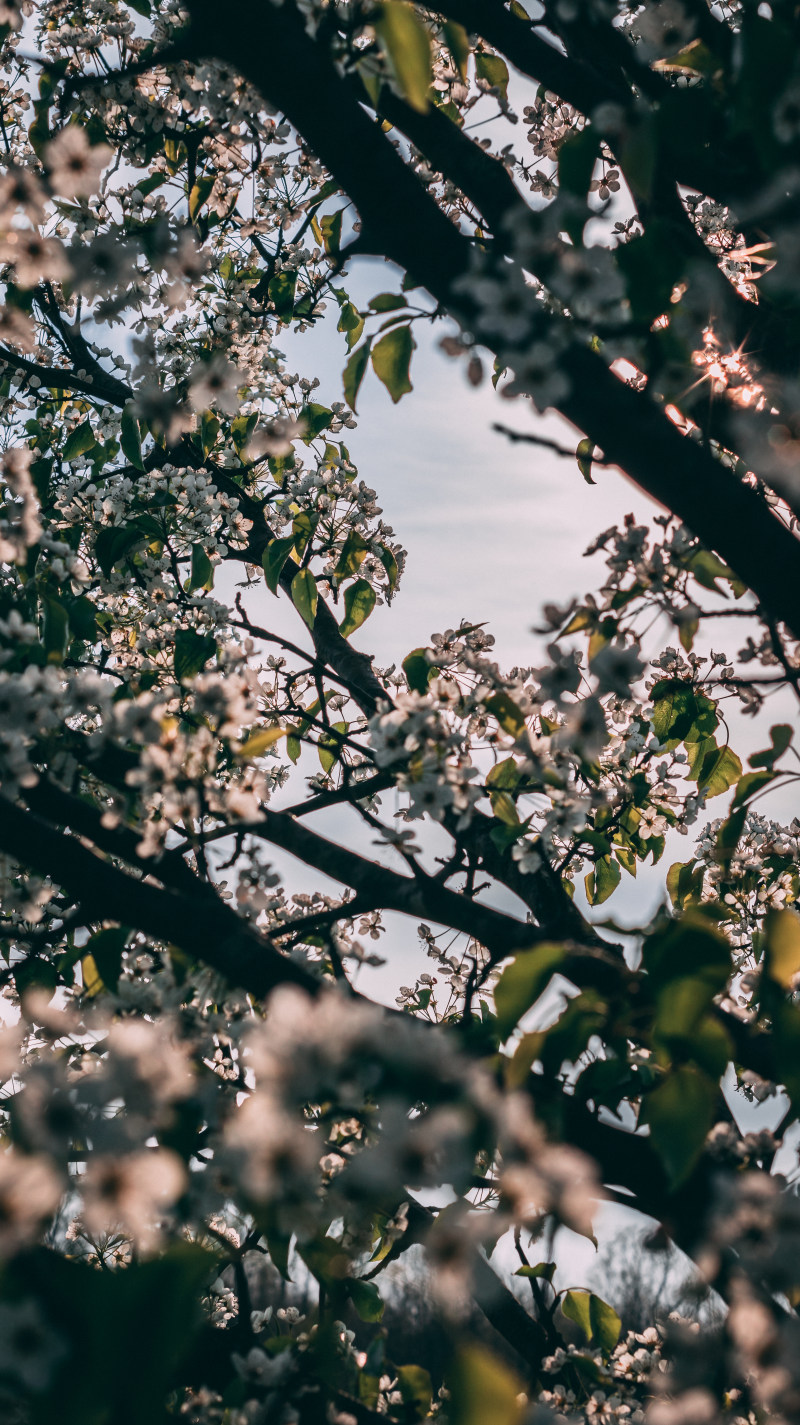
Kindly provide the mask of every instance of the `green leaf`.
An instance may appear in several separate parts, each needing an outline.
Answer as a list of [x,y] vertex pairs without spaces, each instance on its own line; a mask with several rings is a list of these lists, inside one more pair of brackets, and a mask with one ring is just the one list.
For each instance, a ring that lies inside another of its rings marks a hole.
[[621,880],[621,871],[618,862],[609,856],[603,856],[596,863],[593,871],[585,877],[585,885],[588,902],[593,906],[601,904],[609,898]]
[[112,927],[100,931],[91,936],[82,951],[82,955],[91,955],[93,959],[99,975],[105,985],[112,989],[116,987],[122,968],[122,958],[130,931],[123,927]]
[[385,0],[376,28],[388,56],[399,90],[412,108],[424,113],[429,107],[429,93],[432,71],[432,59],[429,33],[411,5],[402,0]]
[[293,314],[297,277],[297,271],[287,269],[275,275],[269,282],[268,291],[269,297],[274,306],[276,314],[282,322],[290,322]]
[[211,176],[203,176],[194,184],[189,195],[189,215],[191,223],[195,223],[201,209],[207,200],[214,186],[215,178]]
[[351,529],[342,548],[335,570],[336,578],[343,578],[357,573],[369,549],[369,545],[359,531]]
[[673,1069],[659,1086],[644,1098],[640,1121],[649,1125],[651,1140],[666,1169],[671,1187],[676,1188],[689,1176],[702,1151],[707,1134],[713,1124],[719,1092],[719,1082],[691,1065],[683,1064]]
[[495,987],[494,995],[498,1032],[502,1040],[506,1038],[518,1024],[521,1018],[536,1002],[563,961],[565,954],[564,946],[556,943],[543,943],[529,950],[519,951],[502,972]]
[[144,537],[140,529],[131,525],[120,525],[103,528],[98,532],[95,543],[95,556],[102,572],[106,578],[110,577],[114,565],[124,558],[135,546],[144,542]]
[[674,905],[679,909],[684,909],[688,901],[692,900],[699,901],[702,891],[704,875],[703,866],[690,861],[686,863],[674,863],[668,870],[666,881],[667,890]]
[[593,485],[597,483],[592,476],[593,457],[595,448],[594,442],[587,438],[583,438],[578,444],[576,451],[576,460],[584,479],[588,484]]
[[490,790],[489,795],[493,815],[506,825],[514,827],[521,827],[522,823],[513,798],[508,792],[502,790],[498,791]]
[[[282,1277],[287,1282],[291,1281],[289,1270],[289,1256],[292,1237],[275,1229],[270,1224],[266,1228],[264,1233],[268,1252],[271,1261]],[[269,1219],[272,1214],[268,1214]]]
[[316,582],[310,570],[306,568],[299,570],[292,580],[291,591],[292,599],[301,616],[310,629],[313,628],[317,605],[318,594]]
[[486,778],[487,788],[512,792],[517,790],[522,779],[514,757],[508,757],[495,764],[488,772]]
[[503,99],[507,99],[509,78],[509,71],[506,63],[500,55],[482,52],[476,54],[476,73],[478,78],[488,83],[491,87],[499,90]]
[[306,444],[315,438],[330,425],[333,415],[332,410],[317,403],[310,403],[302,408],[300,415],[304,428],[303,438]]
[[376,1285],[372,1282],[359,1279],[348,1279],[346,1283],[348,1294],[359,1317],[362,1321],[371,1323],[381,1321],[384,1310],[384,1302]]
[[344,597],[345,611],[345,617],[340,625],[340,632],[344,637],[348,637],[366,621],[375,606],[376,600],[376,592],[369,583],[362,579],[358,579],[346,589]]
[[705,915],[691,908],[678,920],[673,920],[646,938],[642,948],[642,962],[650,983],[657,994],[665,984],[675,980],[698,975],[712,982],[714,994],[724,989],[731,973],[731,949],[727,940]]
[[90,421],[87,419],[71,431],[66,440],[63,449],[63,457],[66,461],[70,461],[86,453],[94,447],[96,442]]
[[564,1296],[561,1303],[561,1308],[565,1316],[579,1325],[584,1332],[588,1341],[593,1341],[607,1352],[612,1351],[616,1345],[620,1335],[622,1324],[620,1318],[611,1306],[592,1293],[584,1291],[569,1291]]
[[63,604],[53,598],[46,597],[42,600],[43,622],[43,642],[49,661],[62,662],[69,644],[69,621],[67,612]]
[[215,637],[210,634],[199,634],[193,629],[179,629],[176,634],[173,660],[175,675],[179,682],[192,677],[201,671],[210,658],[216,654],[217,648]]
[[73,636],[88,643],[93,642],[97,635],[97,612],[95,604],[86,596],[80,596],[69,604],[68,611],[70,627]]
[[277,596],[279,579],[285,564],[294,546],[294,534],[286,537],[272,540],[262,554],[262,566],[264,570],[266,582],[271,591]]
[[350,301],[342,306],[337,327],[338,331],[346,333],[348,351],[351,351],[359,339],[364,329],[365,322],[360,312]]
[[519,1425],[523,1417],[523,1382],[512,1369],[481,1345],[473,1342],[456,1352],[447,1380],[450,1392],[449,1425]]
[[742,773],[742,764],[737,754],[729,747],[711,750],[704,758],[698,774],[696,778],[699,790],[705,790],[707,799],[722,794],[738,781]]
[[430,1375],[423,1367],[412,1364],[396,1368],[397,1381],[404,1405],[412,1409],[419,1420],[428,1416],[433,1397],[433,1387]]
[[145,469],[142,454],[140,424],[130,405],[126,405],[121,414],[120,427],[120,444],[123,452],[128,460],[136,469],[141,470]]
[[718,725],[718,717],[714,703],[684,680],[666,679],[658,682],[652,690],[654,708],[652,721],[656,736],[670,751],[681,742],[696,742],[712,737]]
[[315,531],[320,518],[319,513],[306,509],[299,512],[293,520],[293,537],[295,550],[298,556],[302,556],[309,544]]
[[445,40],[462,79],[466,79],[467,66],[471,50],[468,32],[463,26],[453,21],[446,21],[443,26],[443,31]]
[[[342,744],[339,739],[332,737],[320,738],[317,746],[319,761],[324,773],[328,775],[338,759]],[[348,722],[338,722],[332,725],[333,731],[346,734],[348,730]]]
[[352,351],[343,371],[343,389],[346,402],[352,411],[356,414],[356,402],[367,366],[372,342],[368,340],[361,346]]
[[238,760],[250,760],[261,755],[278,741],[286,735],[286,729],[278,725],[272,727],[260,729],[250,735],[241,747],[238,754]]
[[[559,148],[558,159],[558,172],[559,188],[565,192],[583,200],[587,197],[594,167],[599,156],[600,146],[599,136],[595,128],[589,125],[580,132],[571,134]],[[588,215],[585,211],[576,218],[580,223],[579,236]]]
[[410,689],[424,695],[427,691],[429,681],[436,673],[435,667],[427,660],[425,648],[418,648],[409,653],[402,662],[402,667],[407,679]]
[[502,729],[510,735],[516,737],[520,735],[525,727],[525,717],[520,708],[506,692],[500,691],[486,699],[484,707],[495,716]]
[[257,423],[258,418],[257,413],[253,412],[249,415],[240,415],[231,422],[230,429],[231,437],[237,452],[241,455]]
[[767,916],[765,930],[764,972],[766,976],[788,990],[792,988],[795,975],[800,971],[800,917],[792,910],[784,908],[772,911]]
[[557,1264],[554,1260],[549,1262],[541,1262],[535,1265],[524,1265],[520,1267],[515,1271],[514,1276],[530,1279],[541,1279],[551,1282],[555,1273]]
[[339,208],[334,213],[324,215],[320,220],[319,225],[324,247],[327,253],[334,256],[338,255],[341,245],[341,238],[344,210]]
[[[416,345],[409,325],[404,325],[395,328],[382,336],[372,349],[372,363],[375,373],[388,391],[393,402],[397,404],[403,395],[413,389],[409,376],[411,357]],[[395,0],[399,5],[403,0]]]
[[189,587],[190,591],[197,588],[212,589],[214,577],[214,570],[210,560],[205,550],[201,544],[197,543],[192,545],[191,554],[191,567],[189,579]]
[[379,558],[386,572],[389,581],[387,599],[387,603],[390,602],[391,594],[395,591],[399,576],[399,571],[397,561],[393,552],[387,545],[380,545],[377,550]]
[[748,760],[751,767],[764,767],[772,769],[776,760],[782,755],[792,741],[794,730],[792,726],[787,724],[779,724],[770,728],[771,748],[766,751],[753,754]]
[[[204,1340],[200,1298],[219,1266],[215,1256],[192,1243],[180,1242],[148,1261],[134,1261],[121,1270],[99,1271],[87,1264],[41,1248],[19,1257],[5,1279],[14,1298],[27,1295],[44,1304],[48,1324],[65,1348],[62,1359],[54,1355],[55,1369],[42,1378],[35,1396],[35,1419],[38,1425],[57,1420],[60,1425],[110,1425],[111,1421],[133,1425],[157,1425],[166,1420],[165,1399],[184,1378],[183,1370],[193,1379],[193,1349],[199,1353]],[[145,1370],[130,1370],[130,1348],[145,1318],[153,1332]]]
[[400,293],[393,293],[392,292],[379,294],[369,301],[369,306],[370,310],[376,313],[382,313],[406,308],[408,304],[406,297]]

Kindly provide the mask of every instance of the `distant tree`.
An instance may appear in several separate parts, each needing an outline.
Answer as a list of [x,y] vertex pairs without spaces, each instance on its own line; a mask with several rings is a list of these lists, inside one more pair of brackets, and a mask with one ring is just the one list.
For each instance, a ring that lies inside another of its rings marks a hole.
[[[800,1028],[800,823],[776,824],[756,799],[798,780],[792,724],[764,717],[767,697],[800,698],[798,163],[798,19],[794,5],[554,0],[531,15],[517,2],[455,0],[433,11],[395,0],[367,4],[0,1],[2,508],[0,512],[0,794],[3,1140],[0,1162],[0,1388],[5,1419],[30,1425],[417,1421],[505,1425],[548,1416],[653,1422],[792,1421],[800,1398],[798,1202],[774,1158],[796,1163]],[[396,596],[406,556],[345,444],[369,367],[397,401],[410,390],[415,325],[448,322],[442,342],[477,385],[488,357],[500,392],[560,412],[580,431],[574,480],[615,464],[666,507],[651,531],[630,519],[596,539],[606,563],[600,591],[541,616],[550,644],[542,667],[501,669],[482,624],[449,628],[386,669],[355,645],[372,610]],[[588,1236],[601,1195],[647,1213],[730,1310],[623,1335],[614,1307],[585,1289],[554,1290],[553,1236],[562,1224]],[[687,858],[668,869],[663,910],[627,954],[601,907],[643,863],[658,864],[672,830],[687,835]],[[385,1270],[414,1245],[425,1252],[436,1369],[405,1359],[409,1337],[384,1314]],[[362,992],[389,912],[409,916],[432,963],[386,1008]],[[311,328],[329,309],[343,334],[344,402],[286,368],[280,330]],[[388,257],[406,274],[361,308],[347,291],[347,263],[362,253]],[[301,1315],[256,1297],[259,1260],[285,1277],[296,1260],[310,1289]],[[728,1103],[732,1066],[738,1094],[759,1101],[786,1090],[779,1129],[740,1132]],[[492,1248],[509,1233],[531,1296],[526,1311],[492,1264]],[[731,702],[764,727],[745,771],[725,721]],[[311,895],[287,888],[268,859],[278,849],[325,878]],[[295,606],[295,637],[275,631],[273,595]],[[541,1008],[555,976],[569,997],[550,1023]],[[331,808],[353,828],[333,838]]]

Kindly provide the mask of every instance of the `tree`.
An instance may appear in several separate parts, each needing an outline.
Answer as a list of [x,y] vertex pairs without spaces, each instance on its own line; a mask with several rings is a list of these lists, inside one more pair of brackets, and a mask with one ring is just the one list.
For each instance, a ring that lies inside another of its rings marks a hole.
[[[792,723],[768,720],[745,769],[729,738],[725,708],[739,704],[760,728],[767,698],[800,698],[797,509],[797,19],[793,5],[547,0],[532,17],[520,3],[268,3],[155,0],[4,0],[0,129],[2,436],[0,739],[3,964],[0,1369],[4,1418],[18,1422],[415,1421],[509,1425],[545,1414],[701,1421],[797,1416],[797,1198],[774,1164],[800,1114],[798,827],[770,821],[755,801],[795,779]],[[384,670],[351,640],[400,584],[404,553],[345,445],[367,369],[399,400],[410,393],[415,323],[447,322],[444,345],[479,383],[488,351],[499,390],[564,416],[580,431],[575,479],[613,463],[665,506],[652,531],[631,521],[596,540],[607,569],[600,592],[542,615],[551,641],[542,667],[501,670],[482,626],[461,624]],[[728,1303],[725,1321],[662,1322],[621,1340],[616,1312],[589,1290],[554,1290],[553,1235],[562,1224],[589,1236],[599,1196],[633,1205],[696,1263],[698,1289]],[[403,1359],[382,1321],[387,1268],[423,1246],[442,1356],[433,1371]],[[389,1007],[370,1001],[353,982],[389,912],[415,920],[432,966]],[[687,857],[666,872],[667,908],[637,933],[635,956],[592,910],[703,818]],[[274,339],[317,322],[329,307],[343,336],[344,403],[289,372]],[[251,1295],[257,1261],[314,1283],[309,1310],[269,1313]],[[346,288],[349,262],[366,253],[391,258],[405,277],[361,310]],[[740,1131],[729,1100],[731,1065],[740,1099],[785,1095],[779,1128]],[[269,864],[270,847],[289,853],[342,891],[293,894]],[[492,1247],[511,1231],[532,1299],[526,1311],[491,1265]],[[335,806],[370,833],[374,856],[307,820]],[[274,632],[272,596],[295,605],[296,638]],[[717,626],[745,641],[735,656],[702,653]],[[433,862],[424,828],[442,827],[450,850]],[[554,979],[568,994],[555,1018],[541,1012]],[[654,625],[679,644],[650,654]]]

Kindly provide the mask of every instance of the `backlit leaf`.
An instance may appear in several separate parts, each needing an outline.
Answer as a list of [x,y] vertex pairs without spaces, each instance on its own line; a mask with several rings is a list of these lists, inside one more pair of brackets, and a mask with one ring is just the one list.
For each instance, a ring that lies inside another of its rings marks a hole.
[[272,540],[262,554],[262,566],[264,570],[266,582],[273,594],[277,595],[280,576],[284,566],[294,546],[294,535]]
[[503,1039],[516,1027],[522,1017],[535,1003],[564,959],[565,951],[562,945],[554,943],[543,943],[529,950],[519,951],[502,972],[496,985],[494,993],[498,1032]]
[[402,0],[385,0],[376,28],[388,55],[399,90],[412,108],[424,113],[430,107],[428,98],[432,71],[432,57],[429,33],[412,5]]
[[353,350],[345,366],[343,374],[343,387],[345,399],[351,410],[355,413],[357,398],[367,366],[372,342],[368,341]]
[[313,575],[309,569],[305,568],[298,571],[293,578],[291,588],[291,596],[296,608],[309,628],[313,628],[316,611],[318,595],[316,582]]
[[366,580],[358,579],[346,589],[344,597],[345,609],[345,617],[340,625],[340,632],[346,638],[365,622],[374,608],[376,601],[376,594],[374,589]]
[[413,389],[409,376],[410,360],[416,345],[409,325],[397,326],[382,336],[372,349],[372,363],[375,373],[388,391],[393,402],[397,403],[403,395]]

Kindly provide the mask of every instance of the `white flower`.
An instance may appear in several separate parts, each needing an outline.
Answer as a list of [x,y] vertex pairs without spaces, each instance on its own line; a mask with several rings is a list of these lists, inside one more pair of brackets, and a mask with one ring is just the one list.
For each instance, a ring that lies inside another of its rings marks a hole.
[[44,159],[52,189],[58,196],[66,198],[89,197],[98,190],[102,173],[113,157],[113,149],[106,144],[90,145],[85,130],[75,125],[69,125],[57,134],[44,148]]
[[674,54],[688,44],[694,35],[695,23],[680,0],[652,0],[636,17],[631,31],[639,41],[642,55],[650,59]]
[[14,264],[16,280],[21,287],[34,287],[40,280],[61,281],[69,275],[70,267],[63,245],[57,239],[41,237],[35,230],[11,229],[0,249],[0,260]]
[[558,367],[558,352],[545,342],[533,342],[522,357],[514,360],[514,378],[503,390],[510,395],[521,394],[529,396],[537,410],[543,413],[552,406],[556,406],[569,395],[571,387],[570,378]]
[[514,843],[511,850],[512,858],[517,864],[520,871],[524,874],[534,874],[539,871],[543,863],[543,858],[538,837],[535,841],[527,838],[522,838]]
[[142,1249],[154,1245],[158,1239],[158,1220],[174,1203],[184,1189],[186,1181],[185,1168],[179,1157],[171,1150],[159,1147],[153,1150],[144,1150],[119,1157],[98,1156],[91,1159],[80,1182],[84,1202],[83,1219],[90,1233],[98,1237],[122,1228]]
[[208,362],[198,361],[192,367],[189,378],[189,402],[193,410],[201,413],[213,406],[229,415],[234,415],[240,406],[236,388],[243,383],[242,373],[229,361],[216,352]]
[[53,1213],[61,1196],[61,1182],[47,1158],[36,1155],[26,1155],[12,1148],[0,1155],[0,1255],[10,1255],[35,1240],[45,1219]]
[[0,177],[0,226],[5,226],[8,218],[20,208],[31,223],[40,223],[45,217],[45,193],[36,175],[25,168],[12,165]]
[[640,839],[644,840],[664,835],[668,827],[668,820],[658,812],[657,808],[651,806],[642,810],[640,821],[637,829]]
[[91,298],[104,296],[116,290],[129,288],[134,280],[136,269],[136,258],[134,250],[111,233],[96,235],[90,243],[72,245],[69,256],[73,271],[72,285]]
[[36,349],[36,328],[31,318],[17,307],[7,305],[0,307],[0,343],[31,353]]
[[645,666],[635,649],[619,643],[608,643],[596,652],[590,663],[590,670],[598,681],[598,694],[614,693],[626,699],[630,693],[630,686],[642,676]]

